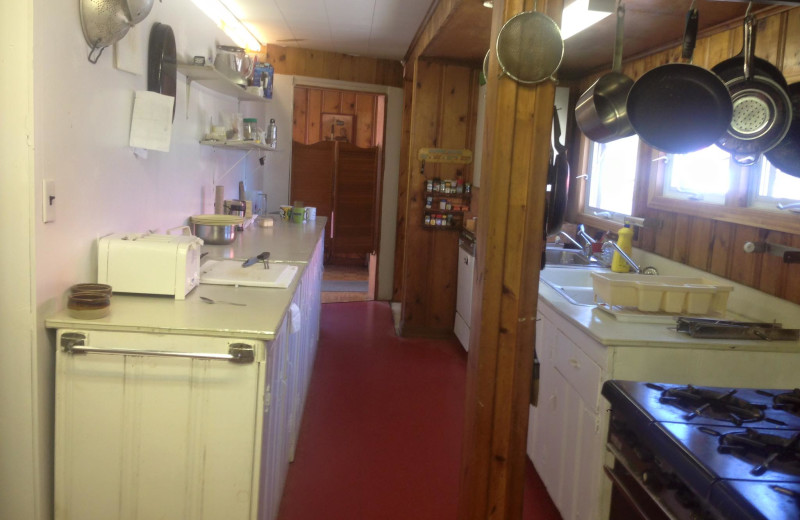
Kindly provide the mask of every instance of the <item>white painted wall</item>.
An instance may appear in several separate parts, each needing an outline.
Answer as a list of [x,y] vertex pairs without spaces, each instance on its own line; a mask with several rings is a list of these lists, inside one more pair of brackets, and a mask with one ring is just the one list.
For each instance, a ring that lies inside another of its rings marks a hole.
[[35,468],[40,466],[42,437],[36,435],[38,418],[34,413],[37,396],[34,380],[37,353],[35,347],[35,303],[32,298],[34,285],[33,272],[33,150],[33,5],[29,2],[11,2],[6,4],[0,22],[0,122],[0,218],[4,247],[0,255],[0,335],[3,352],[0,362],[0,519],[43,519],[48,504],[38,499],[45,491],[47,479],[41,480]]
[[[187,223],[189,215],[213,211],[214,184],[225,185],[227,197],[234,198],[241,179],[249,190],[263,189],[269,168],[258,163],[261,153],[221,150],[197,144],[213,118],[219,122],[222,113],[239,111],[264,123],[280,103],[242,103],[194,84],[188,92],[183,75],[178,76],[177,106],[170,153],[149,152],[147,159],[136,158],[127,145],[134,91],[146,89],[147,77],[115,69],[113,49],[106,49],[96,65],[87,62],[88,49],[81,30],[77,2],[15,2],[2,20],[3,73],[0,100],[3,115],[0,184],[2,230],[7,246],[0,255],[3,286],[0,331],[5,349],[10,351],[0,364],[0,519],[52,519],[53,409],[53,335],[44,329],[44,318],[64,305],[64,292],[72,283],[96,280],[96,237],[113,232],[161,230]],[[175,33],[179,61],[188,61],[192,55],[210,56],[216,43],[232,43],[188,0],[155,1],[151,15],[121,42],[138,53],[133,62],[146,72],[147,42],[154,22],[170,24]],[[45,178],[56,182],[56,222],[42,224],[41,184]],[[288,186],[288,168],[283,168],[283,183],[270,179],[267,186]],[[281,134],[290,135],[291,126],[284,124]],[[270,206],[282,203],[273,197]]]
[[[266,190],[271,212],[288,201],[291,152],[293,76],[275,76],[274,99],[267,103],[242,103],[194,84],[187,88],[184,76],[178,74],[177,105],[170,153],[149,151],[147,158],[137,158],[127,146],[134,92],[146,89],[147,77],[115,69],[113,49],[106,49],[96,65],[87,62],[88,49],[81,30],[77,2],[12,2],[0,23],[3,54],[0,139],[0,223],[6,247],[0,254],[0,331],[5,351],[0,368],[0,519],[52,519],[54,335],[44,329],[44,318],[64,305],[64,292],[73,283],[96,280],[96,238],[109,233],[167,229],[187,223],[189,215],[213,211],[214,185],[224,185],[228,199],[236,196],[238,181],[244,181],[248,190]],[[216,43],[232,43],[188,0],[155,1],[151,14],[120,43],[135,54],[133,63],[146,72],[147,42],[153,22],[167,23],[174,29],[179,61],[185,62],[195,55],[211,56]],[[261,126],[274,116],[280,129],[278,151],[269,153],[222,150],[197,144],[212,121],[234,110],[258,119]],[[385,216],[383,242],[394,244],[392,193],[397,194],[396,154],[388,145],[384,200]],[[53,179],[56,185],[56,222],[42,224],[42,180]],[[399,150],[402,95],[390,94],[391,139]],[[393,262],[393,253],[387,245],[385,260]]]

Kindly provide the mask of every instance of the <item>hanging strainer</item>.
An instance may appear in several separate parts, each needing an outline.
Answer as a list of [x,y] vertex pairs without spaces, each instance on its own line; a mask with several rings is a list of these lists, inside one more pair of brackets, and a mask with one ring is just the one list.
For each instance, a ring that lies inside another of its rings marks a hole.
[[564,51],[564,44],[559,27],[554,20],[542,13],[534,11],[527,11],[515,15],[504,24],[497,37],[496,51],[499,64],[503,73],[520,83],[529,84],[537,83],[553,77],[562,62]]
[[97,62],[104,48],[114,44],[125,36],[132,25],[128,20],[123,4],[124,0],[80,0],[79,8],[81,23],[85,39],[91,48],[87,59],[93,64]]
[[131,25],[136,25],[145,19],[152,9],[154,0],[123,0],[123,7],[126,15]]

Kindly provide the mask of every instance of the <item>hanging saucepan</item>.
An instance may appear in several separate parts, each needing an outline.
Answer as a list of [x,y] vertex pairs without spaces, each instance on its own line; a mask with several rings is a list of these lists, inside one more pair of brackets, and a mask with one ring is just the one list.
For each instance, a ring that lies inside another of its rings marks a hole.
[[663,65],[647,72],[635,82],[628,96],[627,109],[629,120],[641,139],[652,147],[668,153],[683,154],[698,150],[714,144],[725,132],[730,123],[732,115],[732,104],[729,92],[723,81],[715,73],[691,63],[698,25],[698,11],[692,7],[687,15],[682,54],[690,63],[675,63]]
[[620,3],[617,8],[616,35],[611,73],[602,76],[586,91],[579,97],[575,110],[576,121],[583,134],[593,141],[604,143],[632,135],[634,131],[628,119],[626,107],[627,97],[634,83],[632,79],[621,73],[624,16],[625,12],[624,5]]
[[748,13],[745,18],[744,28],[743,62],[735,76],[729,72],[728,67],[715,66],[724,77],[733,103],[733,115],[729,127],[716,143],[720,148],[730,153],[736,162],[743,165],[753,164],[759,159],[761,154],[770,150],[780,143],[788,131],[792,121],[792,105],[783,80],[783,85],[774,79],[774,75],[760,74],[753,66],[755,43],[755,21],[753,16]]
[[491,50],[487,50],[487,52],[484,58],[483,63],[481,75],[479,83],[484,86],[488,81],[488,69],[490,54]]
[[125,36],[132,25],[125,11],[124,0],[79,0],[79,10],[82,29],[86,41],[91,48],[87,59],[93,64],[97,63],[104,49],[120,40]]
[[765,153],[766,158],[770,161],[771,164],[783,172],[796,177],[800,177],[800,83],[794,83],[788,86],[788,93],[792,102],[793,114],[792,122],[788,132],[779,144]]
[[508,20],[501,29],[497,37],[496,50],[497,58],[503,74],[523,84],[534,84],[553,77],[560,66],[564,52],[564,44],[559,27],[551,18],[541,12],[527,11],[518,14]]
[[570,170],[565,146],[560,143],[561,133],[559,118],[556,108],[553,107],[553,135],[556,154],[548,172],[548,181],[550,189],[547,205],[546,226],[546,236],[554,236],[560,232],[566,216]]

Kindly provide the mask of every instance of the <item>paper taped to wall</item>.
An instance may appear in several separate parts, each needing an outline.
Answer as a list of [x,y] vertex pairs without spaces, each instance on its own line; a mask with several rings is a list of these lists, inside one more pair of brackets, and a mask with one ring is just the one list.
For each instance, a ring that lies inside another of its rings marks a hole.
[[170,150],[174,97],[148,91],[136,91],[131,125],[129,146],[138,148],[167,152]]

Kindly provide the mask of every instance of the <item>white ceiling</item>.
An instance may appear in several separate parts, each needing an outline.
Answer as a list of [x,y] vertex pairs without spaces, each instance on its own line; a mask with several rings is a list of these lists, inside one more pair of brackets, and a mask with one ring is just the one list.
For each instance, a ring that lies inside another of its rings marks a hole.
[[280,45],[399,60],[404,56],[433,0],[222,0],[251,30],[261,42]]

